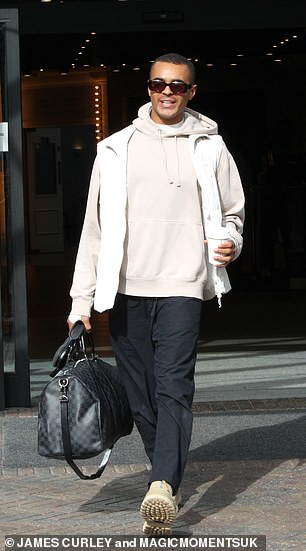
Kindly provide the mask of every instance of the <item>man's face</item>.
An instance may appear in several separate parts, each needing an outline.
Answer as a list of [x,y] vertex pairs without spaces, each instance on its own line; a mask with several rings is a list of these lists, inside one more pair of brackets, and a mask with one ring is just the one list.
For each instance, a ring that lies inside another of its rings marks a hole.
[[[196,92],[196,85],[194,85],[184,93],[180,94],[174,94],[168,86],[161,93],[148,90],[152,105],[151,119],[158,124],[165,124],[169,125],[178,123],[182,120],[184,111],[187,104],[194,96]],[[181,65],[165,62],[156,62],[151,71],[150,76],[151,80],[157,79],[169,83],[176,81],[183,82],[187,84],[191,84],[189,70],[186,65]]]

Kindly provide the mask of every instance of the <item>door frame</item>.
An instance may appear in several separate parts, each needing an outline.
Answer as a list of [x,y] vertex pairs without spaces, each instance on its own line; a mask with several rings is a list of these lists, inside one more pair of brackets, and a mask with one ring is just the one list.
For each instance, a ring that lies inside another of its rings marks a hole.
[[[8,153],[3,153],[5,165],[4,175],[6,187],[9,191],[6,198],[7,218],[8,258],[10,273],[11,312],[14,336],[14,353],[15,363],[13,372],[5,372],[3,364],[1,377],[3,382],[4,395],[0,396],[0,409],[2,410],[8,407],[27,407],[31,406],[30,387],[30,368],[28,350],[27,288],[26,265],[26,252],[24,202],[23,154],[22,131],[21,84],[19,38],[19,24],[18,9],[0,9],[0,22],[3,34],[4,56],[1,69],[2,75],[1,87],[2,91],[3,120],[8,122]],[[1,318],[1,338],[0,347],[3,354],[2,315]]]

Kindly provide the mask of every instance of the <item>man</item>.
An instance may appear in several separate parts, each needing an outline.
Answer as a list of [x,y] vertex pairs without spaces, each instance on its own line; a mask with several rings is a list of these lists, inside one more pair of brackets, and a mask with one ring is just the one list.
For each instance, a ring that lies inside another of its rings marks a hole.
[[[144,520],[143,531],[147,534],[169,534],[177,514],[180,498],[179,489],[186,464],[192,429],[192,403],[194,392],[194,372],[200,319],[203,300],[227,292],[230,287],[225,268],[241,252],[244,211],[244,197],[237,168],[221,137],[217,135],[217,123],[186,107],[197,90],[193,63],[180,55],[171,53],[160,57],[152,64],[148,84],[150,102],[140,108],[138,118],[129,126],[100,142],[93,169],[84,224],[76,264],[71,294],[73,301],[68,323],[70,327],[79,318],[90,331],[90,312],[92,307],[101,312],[109,309],[110,331],[114,354],[121,371],[135,421],[152,467],[148,490],[139,509]],[[214,249],[218,269],[207,261],[206,233],[221,230],[224,241]]]

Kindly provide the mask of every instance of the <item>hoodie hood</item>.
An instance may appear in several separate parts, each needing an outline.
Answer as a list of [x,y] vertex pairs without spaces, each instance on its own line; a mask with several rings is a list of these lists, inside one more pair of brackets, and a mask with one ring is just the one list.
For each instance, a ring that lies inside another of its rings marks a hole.
[[[170,131],[171,125],[167,125],[167,136],[178,136],[196,134],[200,135],[207,134],[218,134],[218,127],[216,122],[209,118],[189,108],[185,108],[185,118],[181,125],[178,128],[175,124],[172,132]],[[132,123],[138,131],[147,134],[159,136],[163,125],[159,125],[153,122],[150,116],[152,106],[150,101],[141,107],[138,112],[138,117]]]

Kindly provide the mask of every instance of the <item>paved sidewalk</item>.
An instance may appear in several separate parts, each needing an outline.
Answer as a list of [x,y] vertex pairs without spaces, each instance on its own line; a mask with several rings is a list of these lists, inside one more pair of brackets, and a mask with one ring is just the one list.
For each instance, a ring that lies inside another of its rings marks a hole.
[[[173,530],[173,535],[267,535],[267,551],[306,551],[306,450],[304,436],[306,432],[306,406],[304,398],[295,400],[236,402],[195,405],[194,432],[189,461],[182,486],[184,501]],[[146,488],[149,467],[144,455],[138,434],[134,430],[132,435],[118,442],[109,465],[100,480],[82,481],[61,461],[49,466],[3,467],[1,479],[2,510],[0,524],[0,534],[55,535],[141,535],[142,520],[139,514],[139,507]],[[13,421],[36,423],[36,408],[29,410],[12,410],[1,416],[5,453],[9,436],[5,434],[6,428],[14,426]],[[83,467],[85,472],[92,473],[96,465],[90,460],[90,466]],[[20,438],[19,445],[24,447],[24,457],[28,450]],[[15,452],[22,456],[22,447]]]

